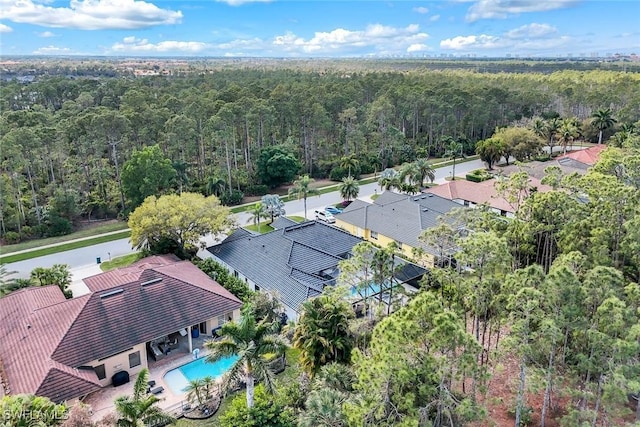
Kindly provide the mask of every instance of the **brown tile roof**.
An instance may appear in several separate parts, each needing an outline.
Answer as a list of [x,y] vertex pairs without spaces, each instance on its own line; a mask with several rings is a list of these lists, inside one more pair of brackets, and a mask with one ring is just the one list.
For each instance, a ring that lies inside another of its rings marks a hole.
[[0,299],[0,357],[12,393],[37,393],[59,401],[83,395],[101,386],[93,370],[76,369],[89,362],[123,351],[135,345],[201,322],[220,314],[240,308],[242,302],[191,263],[170,257],[150,257],[124,270],[124,274],[112,271],[89,278],[93,293],[66,301],[58,287],[27,288],[12,293]]
[[[57,286],[20,289],[0,299],[0,340],[2,344],[0,352],[7,381],[12,393],[34,393],[43,386],[52,369],[61,370],[60,364],[53,361],[50,356],[88,299],[86,296],[67,301]],[[78,370],[64,366],[66,375],[69,379],[79,374]],[[93,390],[99,387],[95,373],[90,383]],[[54,396],[47,394],[42,394],[50,397]]]
[[604,144],[600,144],[581,150],[573,151],[563,155],[556,158],[558,161],[565,158],[574,160],[578,162],[587,165],[592,166],[599,160],[600,154],[608,147]]
[[[188,261],[184,261],[171,266],[164,266],[143,272],[135,282],[122,284],[112,288],[90,294],[90,299],[52,355],[54,359],[70,366],[80,366],[91,361],[126,350],[136,344],[149,341],[160,336],[169,334],[181,328],[197,324],[210,318],[240,308],[241,301],[212,280],[203,272]],[[142,286],[145,282],[151,284]]]
[[[427,189],[425,192],[430,193],[452,200],[459,200],[468,201],[479,205],[484,204],[496,209],[507,212],[514,212],[514,207],[503,197],[498,192],[495,187],[495,178],[478,183],[465,180],[459,180],[451,181],[441,185]],[[543,184],[536,178],[530,177],[529,181],[531,185],[537,188],[537,191],[546,192],[551,190],[551,187]]]

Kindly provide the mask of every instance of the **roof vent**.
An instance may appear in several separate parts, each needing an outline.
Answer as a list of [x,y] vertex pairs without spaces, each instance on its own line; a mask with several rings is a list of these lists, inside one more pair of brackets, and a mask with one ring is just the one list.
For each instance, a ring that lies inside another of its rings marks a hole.
[[106,299],[116,295],[122,294],[124,291],[124,289],[120,288],[121,289],[116,289],[112,291],[100,295],[101,300],[102,299]]
[[430,210],[427,208],[423,208],[422,210],[423,212],[427,212]]
[[413,201],[417,201],[415,202],[419,201],[419,198],[414,198]]
[[157,283],[161,282],[164,279],[160,278],[155,278],[141,283],[141,287],[145,287]]
[[424,195],[426,196],[421,196],[420,199],[423,200],[429,196]]
[[434,196],[432,193],[430,193],[426,196],[429,197],[430,197],[430,198]]

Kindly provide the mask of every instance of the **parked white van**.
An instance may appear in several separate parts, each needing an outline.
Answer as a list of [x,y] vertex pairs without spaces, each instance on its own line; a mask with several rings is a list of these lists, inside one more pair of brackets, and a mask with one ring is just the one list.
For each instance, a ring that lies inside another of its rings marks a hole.
[[335,223],[335,217],[330,213],[323,210],[315,210],[316,220],[322,221],[331,224]]

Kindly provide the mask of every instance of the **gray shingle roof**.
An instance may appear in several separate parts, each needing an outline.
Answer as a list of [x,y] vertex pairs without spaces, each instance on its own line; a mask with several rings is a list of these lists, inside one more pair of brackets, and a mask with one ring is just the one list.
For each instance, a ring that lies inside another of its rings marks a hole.
[[273,229],[282,229],[289,226],[295,225],[298,224],[294,221],[288,218],[280,216],[274,219],[273,223],[270,224]]
[[393,239],[398,242],[414,247],[421,247],[429,251],[430,249],[417,240],[422,231],[437,225],[438,218],[454,209],[461,208],[459,204],[436,195],[422,194],[411,196],[385,191],[372,204],[362,203],[352,209],[346,210],[340,215],[340,220],[364,229],[368,229]]
[[252,281],[261,288],[276,293],[283,303],[295,310],[309,297],[319,294],[325,284],[334,284],[337,265],[340,260],[345,258],[353,246],[363,240],[334,227],[315,221],[308,221],[258,236],[250,236],[233,241],[225,241],[207,249],[215,256]]

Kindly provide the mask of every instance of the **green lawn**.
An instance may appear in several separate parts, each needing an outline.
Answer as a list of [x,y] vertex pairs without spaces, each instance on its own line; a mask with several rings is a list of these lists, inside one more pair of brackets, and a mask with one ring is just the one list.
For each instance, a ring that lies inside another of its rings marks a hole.
[[134,263],[143,257],[141,252],[137,252],[131,254],[115,258],[109,261],[102,262],[100,266],[101,270],[106,272],[114,269],[119,268],[126,267]]
[[80,230],[67,235],[26,241],[16,244],[2,246],[1,251],[3,255],[15,252],[44,246],[92,236],[120,230],[124,230],[128,228],[127,222],[114,222],[106,224],[100,225]]
[[126,230],[119,233],[112,234],[64,244],[34,250],[29,252],[3,256],[0,259],[1,263],[11,263],[52,254],[85,247],[116,240],[126,238],[130,236],[130,231]]
[[[218,417],[225,412],[233,398],[240,394],[244,395],[245,391],[241,390],[228,396],[222,400],[220,407],[214,416],[206,420],[197,421],[193,420],[179,419],[175,425],[178,427],[219,427]],[[286,352],[287,365],[284,371],[277,375],[277,383],[288,383],[292,381],[297,382],[300,374],[300,369],[298,364],[299,350],[290,347]]]

